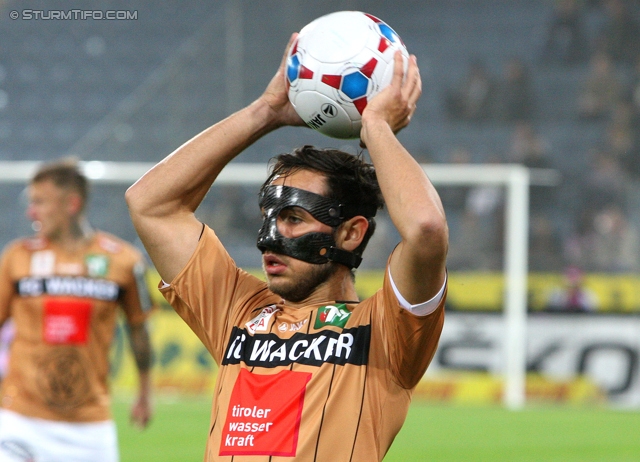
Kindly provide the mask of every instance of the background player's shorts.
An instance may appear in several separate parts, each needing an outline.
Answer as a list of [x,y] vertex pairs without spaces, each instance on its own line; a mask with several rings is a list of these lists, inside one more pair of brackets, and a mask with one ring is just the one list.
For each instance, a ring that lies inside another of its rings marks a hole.
[[27,417],[8,410],[0,410],[0,462],[62,462],[115,462],[119,461],[116,426],[113,421],[90,423],[75,423],[51,421]]

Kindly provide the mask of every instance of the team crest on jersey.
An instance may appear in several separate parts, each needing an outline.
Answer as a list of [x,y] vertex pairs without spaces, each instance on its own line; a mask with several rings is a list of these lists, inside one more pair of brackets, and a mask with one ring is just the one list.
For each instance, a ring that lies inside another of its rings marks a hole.
[[246,324],[246,328],[250,334],[254,334],[256,332],[263,332],[267,331],[270,319],[279,309],[275,305],[271,305],[266,307],[254,318]]
[[109,264],[109,259],[107,256],[98,254],[86,255],[85,262],[88,276],[93,277],[103,277],[107,275]]
[[318,329],[329,325],[344,328],[351,314],[351,312],[347,309],[345,304],[338,304],[334,305],[329,305],[320,307],[317,313],[314,328]]

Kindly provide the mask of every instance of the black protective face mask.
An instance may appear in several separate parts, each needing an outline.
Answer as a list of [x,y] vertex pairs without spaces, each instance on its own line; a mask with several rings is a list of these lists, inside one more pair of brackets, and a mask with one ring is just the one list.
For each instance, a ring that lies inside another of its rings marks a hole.
[[375,216],[376,210],[361,211],[356,207],[349,207],[334,200],[302,189],[285,186],[268,186],[261,192],[259,204],[264,214],[263,224],[258,234],[257,246],[263,254],[266,250],[289,256],[313,264],[322,264],[332,261],[343,264],[350,268],[357,268],[362,259],[359,255],[337,248],[333,235],[319,232],[307,233],[296,238],[286,238],[277,230],[277,218],[283,209],[291,207],[299,207],[307,211],[317,220],[335,229],[346,220],[357,215],[362,215],[368,218]]

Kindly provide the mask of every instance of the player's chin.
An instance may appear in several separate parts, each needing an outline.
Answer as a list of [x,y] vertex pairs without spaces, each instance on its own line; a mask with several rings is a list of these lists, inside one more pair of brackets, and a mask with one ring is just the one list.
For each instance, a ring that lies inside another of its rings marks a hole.
[[288,283],[283,277],[279,276],[269,276],[268,274],[266,280],[268,289],[275,294],[279,295],[284,298],[287,298],[291,291]]

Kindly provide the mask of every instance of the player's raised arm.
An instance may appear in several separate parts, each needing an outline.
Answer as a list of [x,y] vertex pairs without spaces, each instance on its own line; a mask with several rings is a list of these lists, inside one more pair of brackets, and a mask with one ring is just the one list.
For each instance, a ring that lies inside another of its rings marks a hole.
[[[196,248],[202,225],[196,218],[194,213],[217,176],[225,166],[243,150],[268,132],[285,125],[303,125],[302,121],[290,104],[287,95],[284,75],[286,62],[286,50],[280,67],[262,95],[250,105],[198,134],[160,162],[128,189],[126,197],[133,223],[160,275],[165,281],[170,282],[184,266]],[[293,34],[286,48],[287,51],[297,34]]]
[[370,101],[363,115],[362,141],[367,147],[377,172],[377,177],[391,218],[401,237],[401,241],[392,258],[390,269],[395,283],[403,297],[412,304],[424,302],[433,297],[444,284],[446,255],[448,248],[448,229],[444,211],[439,196],[422,168],[394,135],[409,123],[421,93],[421,81],[415,56],[411,56],[404,80],[401,54],[396,53],[393,79],[391,84]]

